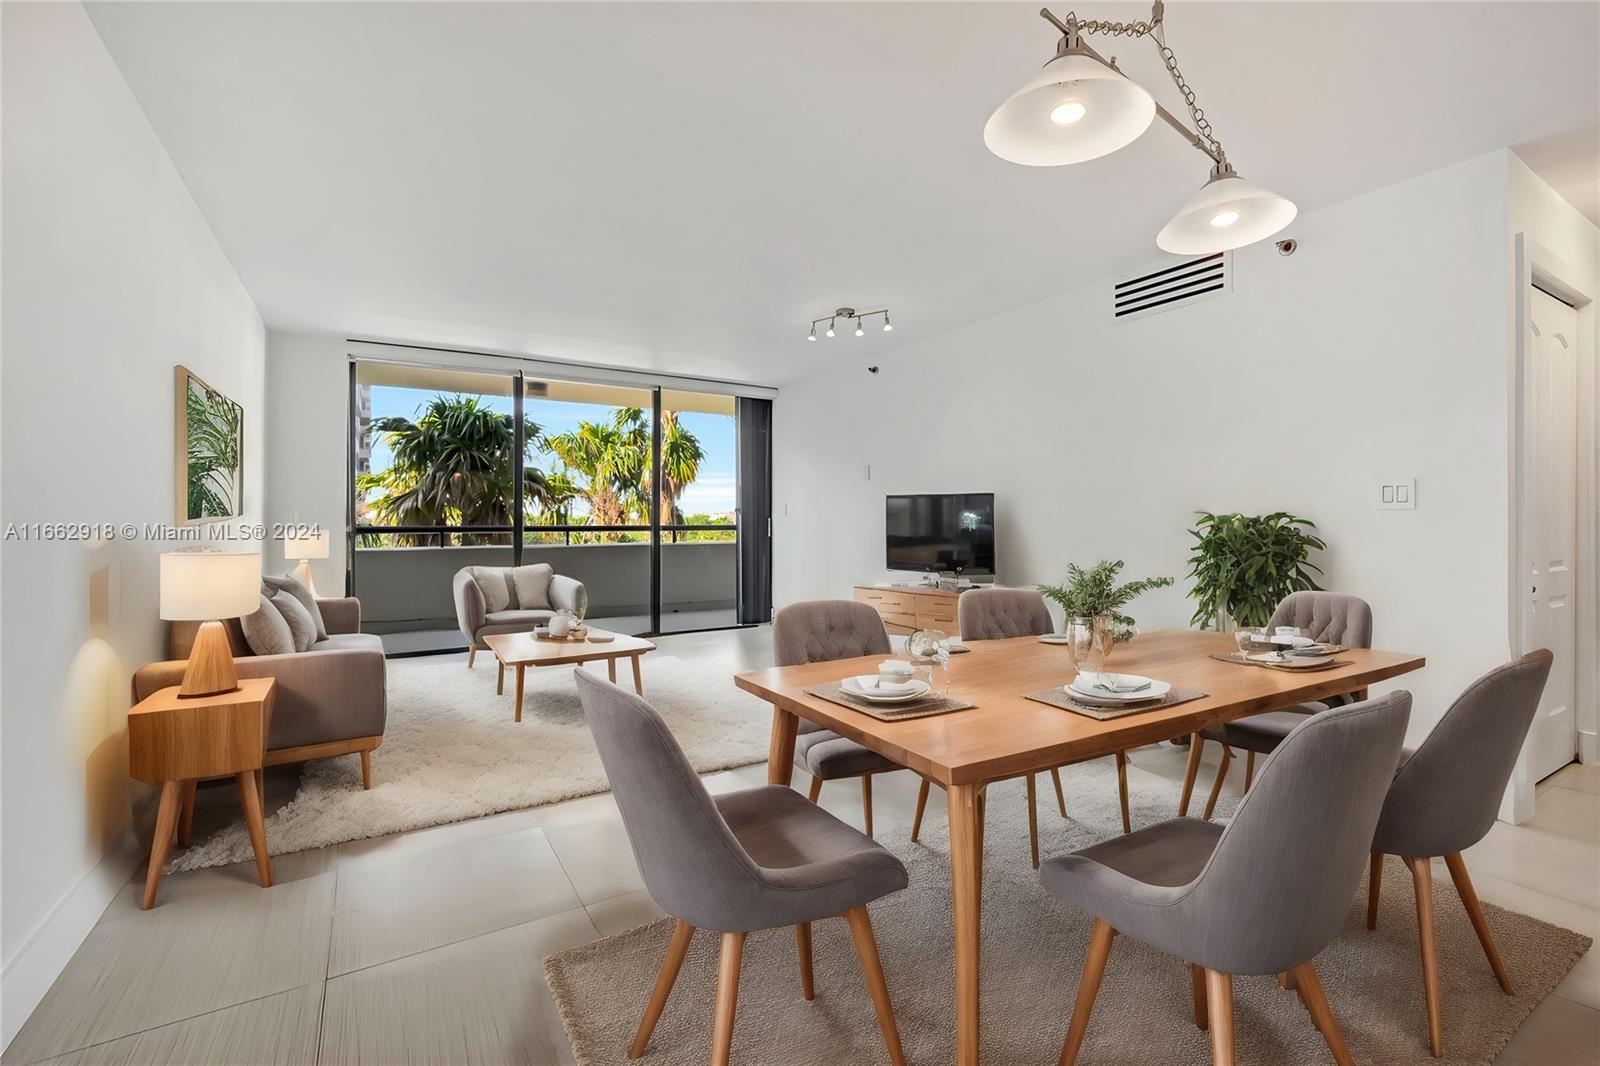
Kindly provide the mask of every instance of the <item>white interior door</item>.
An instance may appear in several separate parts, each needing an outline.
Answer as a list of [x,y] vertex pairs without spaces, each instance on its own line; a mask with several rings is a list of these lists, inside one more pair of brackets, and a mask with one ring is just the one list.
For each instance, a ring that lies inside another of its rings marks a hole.
[[1538,781],[1573,760],[1577,749],[1575,588],[1578,393],[1577,311],[1537,288],[1531,294],[1532,340],[1525,397],[1526,457],[1525,507],[1526,581],[1524,588],[1524,649],[1549,648],[1554,654],[1554,663],[1528,743],[1528,766],[1532,780]]

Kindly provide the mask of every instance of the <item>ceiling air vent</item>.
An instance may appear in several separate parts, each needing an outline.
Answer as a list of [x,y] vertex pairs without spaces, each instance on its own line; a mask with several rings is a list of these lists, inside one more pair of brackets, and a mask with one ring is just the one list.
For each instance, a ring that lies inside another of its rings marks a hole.
[[1189,259],[1173,265],[1125,276],[1113,284],[1113,320],[1129,320],[1184,306],[1228,292],[1231,288],[1231,257],[1229,252],[1218,252]]

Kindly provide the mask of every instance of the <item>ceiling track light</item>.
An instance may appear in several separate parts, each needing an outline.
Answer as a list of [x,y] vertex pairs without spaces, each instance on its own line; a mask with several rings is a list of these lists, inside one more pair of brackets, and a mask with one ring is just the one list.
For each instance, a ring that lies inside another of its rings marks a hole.
[[[1157,245],[1166,252],[1185,255],[1206,254],[1238,248],[1272,236],[1293,221],[1298,208],[1290,201],[1239,178],[1164,38],[1164,2],[1155,0],[1149,20],[1138,22],[1083,20],[1070,11],[1064,21],[1044,7],[1039,14],[1062,32],[1054,58],[996,109],[984,127],[984,142],[998,157],[1024,165],[1056,167],[1108,155],[1137,139],[1159,117],[1212,162],[1210,178],[1157,235]],[[1114,56],[1108,61],[1082,39],[1090,34],[1151,39],[1186,105],[1192,128],[1155,101],[1149,92],[1122,72]]]
[[834,338],[837,322],[842,319],[848,326],[852,321],[855,325],[854,336],[861,337],[865,335],[864,323],[866,319],[881,315],[883,319],[882,332],[892,332],[894,328],[887,308],[867,311],[861,311],[848,307],[840,307],[830,314],[821,316],[812,320],[807,340],[815,342],[817,325],[826,322],[828,326],[823,336]]

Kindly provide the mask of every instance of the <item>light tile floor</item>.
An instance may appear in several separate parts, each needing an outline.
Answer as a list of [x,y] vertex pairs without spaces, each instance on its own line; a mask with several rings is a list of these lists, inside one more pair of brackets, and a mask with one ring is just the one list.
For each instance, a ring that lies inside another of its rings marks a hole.
[[[603,795],[278,858],[274,889],[259,890],[248,865],[183,873],[164,879],[157,908],[139,911],[137,883],[120,894],[6,1054],[5,1062],[158,1064],[450,1062],[564,1064],[573,1060],[541,972],[544,955],[649,921],[660,913],[643,892],[613,800]],[[1522,828],[1499,824],[1467,857],[1482,898],[1600,937],[1600,768],[1572,766],[1539,786],[1539,814]],[[1600,957],[1591,952],[1524,1026],[1500,1060],[1502,1066],[1600,1066]],[[770,631],[762,629],[662,638],[679,657],[718,654],[732,641],[744,669],[769,662]],[[915,802],[915,778],[904,774],[880,776],[874,787],[877,826],[909,825]],[[1181,781],[1186,753],[1162,746],[1133,753],[1133,785],[1147,774]],[[823,791],[823,806],[859,825],[859,790],[835,785]],[[763,784],[763,765],[707,775],[713,791]],[[231,796],[218,792],[210,818],[231,817]],[[292,794],[293,780],[279,779],[268,796],[281,804]],[[934,832],[943,826],[943,804],[931,803],[926,824]]]

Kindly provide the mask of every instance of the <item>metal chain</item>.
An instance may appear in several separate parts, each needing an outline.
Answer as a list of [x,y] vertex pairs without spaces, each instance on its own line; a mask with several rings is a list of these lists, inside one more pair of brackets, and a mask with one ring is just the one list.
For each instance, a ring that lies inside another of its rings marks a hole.
[[1164,30],[1159,26],[1150,35],[1157,44],[1162,58],[1172,79],[1183,97],[1197,134],[1209,147],[1216,158],[1223,161],[1226,157],[1221,142],[1215,135],[1203,109],[1197,105],[1195,93],[1186,81],[1178,67],[1175,55],[1164,39]]

